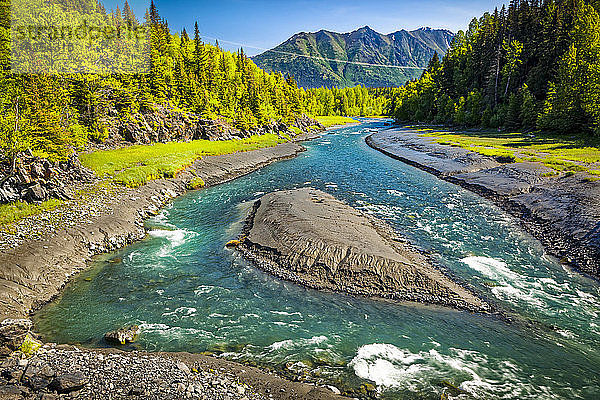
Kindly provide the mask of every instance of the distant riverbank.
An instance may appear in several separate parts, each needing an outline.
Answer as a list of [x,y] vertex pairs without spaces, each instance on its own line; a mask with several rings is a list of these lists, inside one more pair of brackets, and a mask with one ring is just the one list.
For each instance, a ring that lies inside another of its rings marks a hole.
[[431,173],[447,181],[461,186],[493,201],[506,211],[520,219],[527,230],[545,245],[549,252],[563,262],[574,266],[581,271],[597,277],[600,271],[600,182],[591,180],[584,174],[569,173],[559,177],[549,168],[537,162],[502,163],[495,158],[472,152],[467,149],[438,143],[432,135],[423,136],[421,132],[406,128],[395,128],[367,136],[366,141],[369,146],[391,157]]

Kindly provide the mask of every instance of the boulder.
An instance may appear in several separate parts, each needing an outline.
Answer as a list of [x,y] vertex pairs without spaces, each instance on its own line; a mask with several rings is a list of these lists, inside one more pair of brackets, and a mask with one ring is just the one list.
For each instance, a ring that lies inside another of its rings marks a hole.
[[[7,179],[0,188],[0,203],[8,203],[16,201],[20,199],[19,189],[18,188],[18,184],[16,178],[12,177]],[[4,177],[0,177],[0,181],[5,178]]]
[[45,389],[50,385],[50,381],[48,379],[38,375],[35,375],[23,380],[23,382],[27,384],[31,389],[37,392]]
[[49,386],[50,389],[58,393],[63,394],[70,393],[74,391],[81,390],[89,381],[83,374],[79,373],[71,373],[67,374],[63,374],[58,376],[53,380]]
[[104,335],[105,340],[110,343],[123,345],[127,343],[132,343],[136,340],[139,335],[141,331],[140,327],[137,325],[131,325],[131,326],[117,330],[109,332]]
[[51,186],[48,191],[49,195],[53,198],[54,198],[62,200],[68,200],[72,199],[72,198],[64,187],[59,185],[51,185]]
[[31,183],[31,178],[29,174],[25,168],[21,165],[18,165],[15,170],[15,173],[18,179],[21,184],[27,184]]
[[25,189],[25,193],[23,197],[26,201],[31,202],[40,202],[46,200],[48,197],[48,193],[44,187],[39,183],[37,182]]
[[41,160],[37,160],[30,166],[31,176],[34,178],[45,178],[47,174],[46,173],[46,169],[44,164],[48,163],[45,159],[46,163],[45,163]]

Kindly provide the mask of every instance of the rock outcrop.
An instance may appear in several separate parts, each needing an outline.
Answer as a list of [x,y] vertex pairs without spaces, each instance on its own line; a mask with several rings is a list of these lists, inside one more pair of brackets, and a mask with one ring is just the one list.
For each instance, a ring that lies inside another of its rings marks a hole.
[[29,155],[25,155],[18,160],[12,173],[6,165],[0,165],[0,204],[23,200],[31,203],[44,201],[50,198],[65,200],[70,199],[70,186],[76,182],[89,182],[95,179],[94,173],[81,166],[78,157],[74,154],[65,161],[52,162],[46,159]]
[[203,118],[199,115],[186,112],[168,105],[156,105],[153,110],[132,114],[124,121],[118,118],[119,113],[115,112],[110,113],[103,122],[108,128],[108,136],[107,141],[95,147],[116,147],[131,144],[139,144],[162,143],[173,141],[188,141],[201,139],[215,141],[245,138],[255,135],[261,135],[267,133],[292,136],[296,135],[292,127],[297,128],[306,133],[314,129],[321,130],[325,129],[319,122],[304,115],[295,119],[291,124],[287,124],[280,120],[272,121],[265,125],[246,130],[238,129],[228,122],[222,119],[211,120]]
[[327,194],[311,187],[296,190],[276,192],[265,195],[256,204],[247,221],[238,248],[260,268],[277,276],[312,288],[329,290],[351,294],[442,305],[473,311],[489,311],[489,306],[469,291],[456,283],[431,264],[427,257],[393,233],[392,229],[382,222],[373,219]]
[[[300,134],[312,134],[325,130],[324,126],[317,121],[305,115],[294,119],[293,123],[287,124],[282,121],[272,121],[266,125],[246,130],[237,129],[229,123],[221,119],[213,120],[203,119],[198,115],[184,112],[171,106],[157,105],[154,110],[130,115],[126,121],[117,118],[118,113],[112,112],[102,121],[107,127],[107,138],[101,143],[89,143],[87,151],[119,148],[137,144],[164,143],[174,141],[189,141],[201,139],[215,141],[247,138],[251,136],[272,133],[282,137],[295,139]],[[98,178],[92,172],[82,166],[75,152],[65,161],[52,162],[47,159],[35,157],[29,152],[19,158],[13,172],[6,163],[0,163],[0,204],[22,200],[31,203],[38,203],[52,198],[62,200],[70,199],[74,183],[91,182]]]

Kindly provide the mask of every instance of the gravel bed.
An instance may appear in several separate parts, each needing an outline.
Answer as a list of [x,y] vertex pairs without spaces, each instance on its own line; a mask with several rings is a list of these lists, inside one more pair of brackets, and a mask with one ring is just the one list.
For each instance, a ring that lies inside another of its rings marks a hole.
[[73,347],[49,344],[43,346],[31,359],[21,359],[14,355],[1,363],[0,398],[31,399],[162,399],[261,400],[270,398],[259,394],[246,384],[224,370],[207,370],[198,365],[188,365],[178,360],[140,352],[124,353],[115,353],[99,350],[95,351],[83,350]]
[[35,241],[54,233],[57,229],[85,225],[91,218],[96,217],[110,209],[124,198],[134,196],[134,190],[107,182],[97,182],[90,184],[79,184],[70,188],[73,193],[77,193],[72,200],[67,200],[58,207],[20,220],[5,227],[0,227],[0,253],[19,246],[28,241]]

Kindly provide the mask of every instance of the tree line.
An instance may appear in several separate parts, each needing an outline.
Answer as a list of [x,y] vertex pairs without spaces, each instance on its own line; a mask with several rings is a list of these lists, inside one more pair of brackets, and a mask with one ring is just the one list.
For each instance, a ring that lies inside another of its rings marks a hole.
[[422,77],[394,91],[389,104],[389,112],[399,120],[478,127],[533,130],[538,129],[560,132],[578,132],[600,135],[600,38],[600,0],[512,0],[509,5],[472,21],[467,31],[458,33],[452,43],[451,48],[442,61],[435,55]]
[[[155,4],[151,2],[142,22],[137,19],[126,0],[123,8],[108,12],[97,0],[61,0],[52,4],[52,18],[55,25],[72,20],[75,13],[85,10],[86,20],[119,28],[144,27],[145,39],[139,52],[129,57],[140,56],[142,70],[131,73],[116,72],[16,73],[11,70],[10,35],[11,23],[10,0],[0,0],[0,150],[3,161],[12,163],[20,153],[30,150],[36,155],[61,160],[90,141],[101,142],[107,138],[108,124],[115,119],[126,122],[161,105],[177,109],[183,114],[193,114],[205,119],[221,119],[244,131],[279,120],[289,123],[302,114],[317,115],[361,115],[380,114],[384,108],[384,101],[365,88],[304,90],[298,87],[293,77],[276,72],[267,73],[256,66],[242,50],[231,52],[222,50],[217,43],[211,44],[202,42],[197,23],[191,35],[186,31],[172,33],[166,20],[161,17]],[[117,59],[126,48],[122,39],[97,38],[95,42],[78,43],[71,59],[61,60],[63,68],[69,68],[76,63],[84,68],[95,61],[85,53],[91,45],[100,46],[106,59]],[[49,6],[38,0],[21,0],[28,12],[34,14],[49,11],[36,8]],[[36,59],[27,59],[26,67],[35,66]]]
[[312,115],[335,116],[379,116],[387,112],[389,101],[388,91],[383,88],[368,88],[361,86],[340,89],[336,88],[320,88],[310,89],[305,92],[305,99],[304,103],[307,113]]

